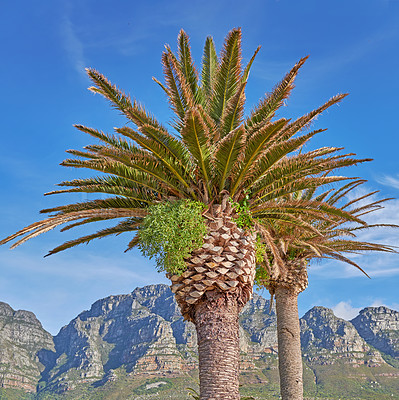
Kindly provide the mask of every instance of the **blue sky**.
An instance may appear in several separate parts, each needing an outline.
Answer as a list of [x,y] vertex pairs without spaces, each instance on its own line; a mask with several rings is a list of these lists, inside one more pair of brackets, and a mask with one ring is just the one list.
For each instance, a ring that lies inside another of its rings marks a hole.
[[[243,56],[247,61],[258,45],[263,46],[253,66],[247,89],[247,112],[267,93],[302,56],[311,55],[299,74],[294,92],[282,114],[295,118],[315,108],[337,93],[349,92],[350,96],[320,117],[314,126],[329,129],[314,139],[310,146],[342,146],[361,157],[371,157],[375,161],[347,170],[345,174],[368,179],[366,190],[381,190],[376,196],[399,198],[398,126],[396,122],[399,86],[399,0],[341,1],[277,0],[217,1],[158,1],[44,0],[37,2],[20,0],[0,2],[1,84],[0,110],[1,118],[0,175],[1,179],[0,234],[2,238],[39,219],[39,210],[55,205],[84,200],[84,195],[63,195],[43,197],[57,182],[89,174],[59,166],[69,148],[79,149],[93,141],[72,127],[76,122],[110,132],[114,126],[124,125],[124,119],[102,99],[86,90],[90,83],[84,72],[84,67],[94,67],[127,92],[139,100],[166,125],[172,117],[166,99],[152,77],[162,78],[161,53],[167,42],[175,49],[178,31],[182,28],[189,34],[194,56],[199,66],[206,36],[212,34],[219,50],[227,31],[240,25],[243,30]],[[136,252],[123,253],[129,236],[105,239],[43,259],[43,255],[58,244],[74,237],[74,231],[62,233],[55,231],[34,239],[11,252],[5,245],[0,250],[0,300],[9,303],[13,308],[32,310],[51,333],[56,334],[60,328],[98,299],[113,294],[128,293],[138,286],[154,283],[167,283],[166,279],[155,271],[153,264]],[[367,279],[351,267],[331,261],[310,265],[310,287],[298,298],[301,315],[314,305],[332,306],[338,315],[349,318],[365,306],[384,304],[399,310],[399,255],[365,255],[355,257],[373,279]],[[399,223],[399,200],[392,200],[385,209],[370,218],[374,221]],[[399,245],[399,231],[379,230],[366,239]]]

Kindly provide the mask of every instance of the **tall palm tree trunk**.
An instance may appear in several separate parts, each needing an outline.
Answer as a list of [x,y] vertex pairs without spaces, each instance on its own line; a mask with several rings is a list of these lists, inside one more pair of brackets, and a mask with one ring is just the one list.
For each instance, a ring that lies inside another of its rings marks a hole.
[[187,270],[181,275],[170,276],[172,283],[171,287],[185,319],[193,322],[197,329],[200,376],[200,400],[222,399],[227,400],[239,400],[239,330],[238,317],[241,309],[251,297],[255,273],[255,235],[237,226],[228,203],[222,205],[214,204],[208,216],[208,233],[201,248],[193,252],[187,263]]
[[206,294],[206,299],[196,306],[194,320],[197,332],[199,359],[200,400],[220,399],[227,400],[239,400],[239,359],[240,355],[239,340],[239,329],[238,318],[241,307],[238,303],[236,294],[230,295],[214,291],[211,291]]
[[283,286],[277,286],[275,290],[277,321],[278,349],[280,384],[280,389],[282,400],[303,400],[303,374],[300,335],[300,328],[297,302],[298,292]]

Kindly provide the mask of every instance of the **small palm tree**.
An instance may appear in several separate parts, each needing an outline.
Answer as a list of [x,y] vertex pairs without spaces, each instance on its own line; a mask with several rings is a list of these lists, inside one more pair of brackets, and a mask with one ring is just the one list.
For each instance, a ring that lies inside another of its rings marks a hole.
[[[294,81],[306,58],[301,59],[272,91],[264,97],[248,116],[244,117],[245,89],[250,69],[259,47],[243,69],[241,50],[241,29],[233,29],[227,36],[219,58],[211,36],[206,39],[200,75],[196,70],[191,55],[188,36],[181,30],[178,39],[178,51],[176,56],[167,45],[162,57],[165,79],[164,84],[155,79],[165,93],[175,115],[172,134],[137,102],[124,93],[93,68],[86,70],[94,85],[90,90],[103,96],[137,128],[126,126],[115,129],[115,134],[109,134],[81,125],[76,125],[77,129],[99,140],[97,144],[87,146],[84,151],[68,150],[75,158],[65,160],[62,165],[75,168],[86,168],[99,172],[99,176],[62,182],[63,189],[47,194],[79,192],[109,194],[107,198],[59,206],[41,211],[50,214],[48,218],[30,225],[0,242],[5,243],[22,236],[12,247],[63,224],[67,224],[63,230],[98,221],[119,220],[116,225],[62,244],[48,253],[52,254],[95,239],[123,233],[132,234],[127,251],[138,245],[146,255],[160,254],[160,269],[166,270],[183,316],[195,324],[198,336],[201,400],[210,398],[239,399],[238,383],[239,359],[238,314],[251,296],[255,273],[256,231],[267,232],[271,224],[289,224],[305,230],[315,230],[302,216],[309,213],[321,220],[334,216],[359,221],[355,215],[318,200],[281,201],[292,193],[343,180],[341,176],[328,176],[323,173],[365,161],[354,159],[349,154],[338,154],[339,148],[325,147],[304,153],[298,150],[322,129],[309,131],[310,123],[326,109],[342,100],[346,95],[337,95],[318,108],[293,121],[283,118],[275,119],[276,112],[288,97],[294,86]],[[187,215],[187,209],[194,210],[199,205],[203,207],[200,216],[207,232],[198,245],[170,250],[174,240],[197,243],[189,234],[199,227],[187,228],[184,219],[176,222],[175,237],[162,238],[162,231],[151,237],[151,227],[156,215],[169,216],[169,210],[178,210],[173,215]],[[159,234],[159,243],[153,243]]]
[[[348,224],[348,219],[337,215],[321,221],[310,214],[301,217],[306,219],[306,223],[314,227],[315,231],[299,229],[292,225],[270,224],[268,230],[261,237],[268,246],[263,247],[264,251],[259,260],[256,281],[259,286],[267,288],[276,301],[280,383],[282,399],[303,399],[302,370],[302,362],[300,342],[300,329],[297,302],[298,294],[305,290],[308,284],[307,266],[312,259],[333,259],[347,263],[357,268],[367,276],[366,272],[355,262],[346,256],[345,253],[356,253],[371,251],[387,252],[391,253],[395,252],[394,248],[386,245],[361,241],[356,239],[357,234],[376,227],[399,227],[391,224],[375,224],[371,225],[364,222]],[[290,194],[287,201],[321,201],[333,206],[343,203],[339,207],[342,211],[346,210],[357,218],[381,208],[381,204],[390,199],[383,199],[367,203],[368,198],[377,192],[372,192],[345,202],[345,197],[365,181],[361,180],[355,180],[337,189],[328,191],[315,196],[315,189],[306,190]]]

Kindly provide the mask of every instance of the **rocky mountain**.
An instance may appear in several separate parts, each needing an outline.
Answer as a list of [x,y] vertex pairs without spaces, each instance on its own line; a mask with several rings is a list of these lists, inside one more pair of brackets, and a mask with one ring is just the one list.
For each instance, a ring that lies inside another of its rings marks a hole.
[[34,314],[28,311],[15,311],[6,303],[0,302],[0,387],[17,388],[29,392],[35,391],[37,383],[44,368],[44,361],[43,357],[46,352],[55,350],[52,336],[44,330],[41,324],[37,319]]
[[[4,303],[0,303],[0,386],[7,388],[18,388],[31,393],[31,399],[141,399],[160,398],[187,399],[187,386],[196,387],[197,366],[196,335],[193,324],[183,321],[173,295],[167,285],[150,285],[126,295],[112,296],[96,301],[89,310],[81,313],[53,338],[45,331],[33,314],[25,311],[14,311]],[[352,393],[352,398],[383,399],[399,398],[399,313],[383,307],[365,309],[351,322],[336,317],[331,310],[323,307],[314,307],[301,318],[301,336],[304,359],[304,380],[306,393],[313,398],[337,398]],[[243,393],[250,394],[259,399],[269,399],[278,394],[276,314],[269,301],[255,294],[253,299],[244,307],[240,316],[240,335]],[[25,397],[2,397],[0,389],[0,398],[21,399]]]
[[394,358],[399,359],[399,312],[386,308],[388,307],[369,307],[362,310],[357,317],[352,320],[351,322],[354,326],[362,338],[378,350]]

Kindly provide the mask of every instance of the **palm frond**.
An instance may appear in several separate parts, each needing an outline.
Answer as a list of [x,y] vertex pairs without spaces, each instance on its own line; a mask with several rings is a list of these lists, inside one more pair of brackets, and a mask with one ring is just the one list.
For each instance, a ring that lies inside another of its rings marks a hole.
[[281,141],[285,140],[291,137],[300,131],[308,127],[312,122],[318,116],[327,109],[333,105],[338,103],[349,94],[341,94],[335,96],[330,99],[320,107],[301,117],[296,120],[288,125],[285,129],[281,131],[279,137],[276,138],[276,140]]
[[217,69],[218,63],[218,59],[214,43],[212,37],[207,37],[204,49],[202,61],[201,84],[203,93],[208,100],[208,102],[213,93],[213,88],[215,76]]
[[0,241],[0,245],[7,243],[21,236],[24,236],[10,247],[12,249],[37,236],[53,229],[60,225],[81,219],[99,217],[102,215],[115,218],[132,217],[136,216],[135,210],[118,208],[116,209],[108,208],[106,209],[95,209],[75,211],[67,214],[60,214],[32,224],[10,236]]
[[244,128],[241,126],[236,129],[232,131],[221,140],[220,140],[215,149],[214,157],[215,161],[215,165],[216,173],[218,177],[218,187],[221,192],[225,187],[226,180],[229,176],[231,171],[236,163],[239,161],[242,150],[244,143],[244,137],[245,133]]
[[136,101],[132,103],[130,97],[124,93],[114,85],[110,81],[97,71],[94,69],[86,68],[87,73],[96,86],[88,88],[93,92],[101,94],[110,101],[112,106],[118,109],[139,127],[145,124],[164,129],[160,123],[152,116],[148,114],[143,106]]
[[161,87],[165,91],[167,95],[170,106],[177,116],[178,120],[174,127],[178,130],[180,130],[181,125],[180,121],[184,118],[185,112],[185,106],[182,99],[179,89],[178,84],[173,67],[170,54],[167,50],[162,55],[162,60],[163,70],[165,81],[166,86],[162,85],[159,81],[153,78]]
[[246,119],[245,125],[248,132],[252,133],[254,132],[253,128],[259,129],[259,125],[263,126],[273,118],[276,112],[283,104],[285,99],[287,99],[294,87],[294,82],[299,70],[308,58],[308,56],[303,58],[292,68],[290,72],[286,74],[282,81],[275,87],[271,93],[267,95],[251,113],[251,115]]
[[[179,158],[169,150],[169,146],[165,146],[165,143],[155,136],[155,140],[153,139],[157,132],[152,130],[150,126],[144,125],[142,129],[147,132],[146,136],[141,135],[130,128],[129,127],[117,128],[116,131],[129,137],[137,143],[142,148],[149,151],[154,156],[155,156],[159,163],[163,165],[179,182],[187,188],[190,188],[190,178]],[[181,147],[181,158],[188,158],[185,149]]]
[[59,246],[51,250],[45,257],[55,254],[59,252],[76,246],[82,244],[87,244],[95,239],[101,238],[112,235],[118,235],[127,232],[136,231],[142,221],[131,218],[123,221],[114,227],[103,229],[93,234],[88,235],[66,242]]
[[188,35],[182,30],[181,30],[178,37],[178,49],[179,63],[180,69],[185,79],[191,90],[193,96],[195,99],[198,95],[198,79],[197,72],[194,65],[192,58]]
[[244,111],[245,95],[244,91],[245,89],[246,81],[239,86],[239,87],[235,95],[230,98],[222,116],[222,120],[220,121],[219,134],[221,138],[222,138],[232,131],[241,124]]
[[209,191],[209,183],[212,176],[210,160],[211,149],[210,142],[210,135],[204,122],[203,119],[197,109],[192,109],[187,112],[185,119],[184,126],[181,133],[183,141],[198,164],[200,171]]
[[137,246],[140,241],[140,237],[137,233],[133,238],[128,244],[127,249],[124,251],[126,252],[133,249],[136,245]]
[[297,150],[307,142],[315,135],[324,130],[316,130],[296,138],[268,146],[261,157],[253,161],[251,167],[248,171],[248,173],[244,183],[247,188],[251,188],[252,185],[264,176],[267,171],[271,168],[279,161],[288,154]]
[[213,86],[213,96],[211,102],[211,110],[210,114],[215,121],[219,123],[223,116],[229,100],[236,92],[241,82],[241,29],[234,29],[227,35],[221,54],[218,69],[215,75]]
[[240,164],[234,178],[231,191],[231,195],[233,196],[245,177],[247,173],[251,168],[253,164],[265,150],[265,144],[284,127],[287,121],[285,119],[281,119],[273,123],[269,124],[266,128],[259,131],[258,134],[250,138],[246,145],[243,160]]
[[261,47],[262,46],[258,46],[250,60],[246,66],[243,73],[242,78],[242,83],[247,82],[249,75],[250,69],[256,56],[259,51]]
[[56,190],[45,193],[45,195],[80,192],[81,193],[103,193],[112,194],[125,197],[149,204],[152,204],[156,198],[157,193],[149,190],[126,179],[115,176],[106,176],[104,177],[96,177],[65,182],[65,186],[74,187],[72,188]]

